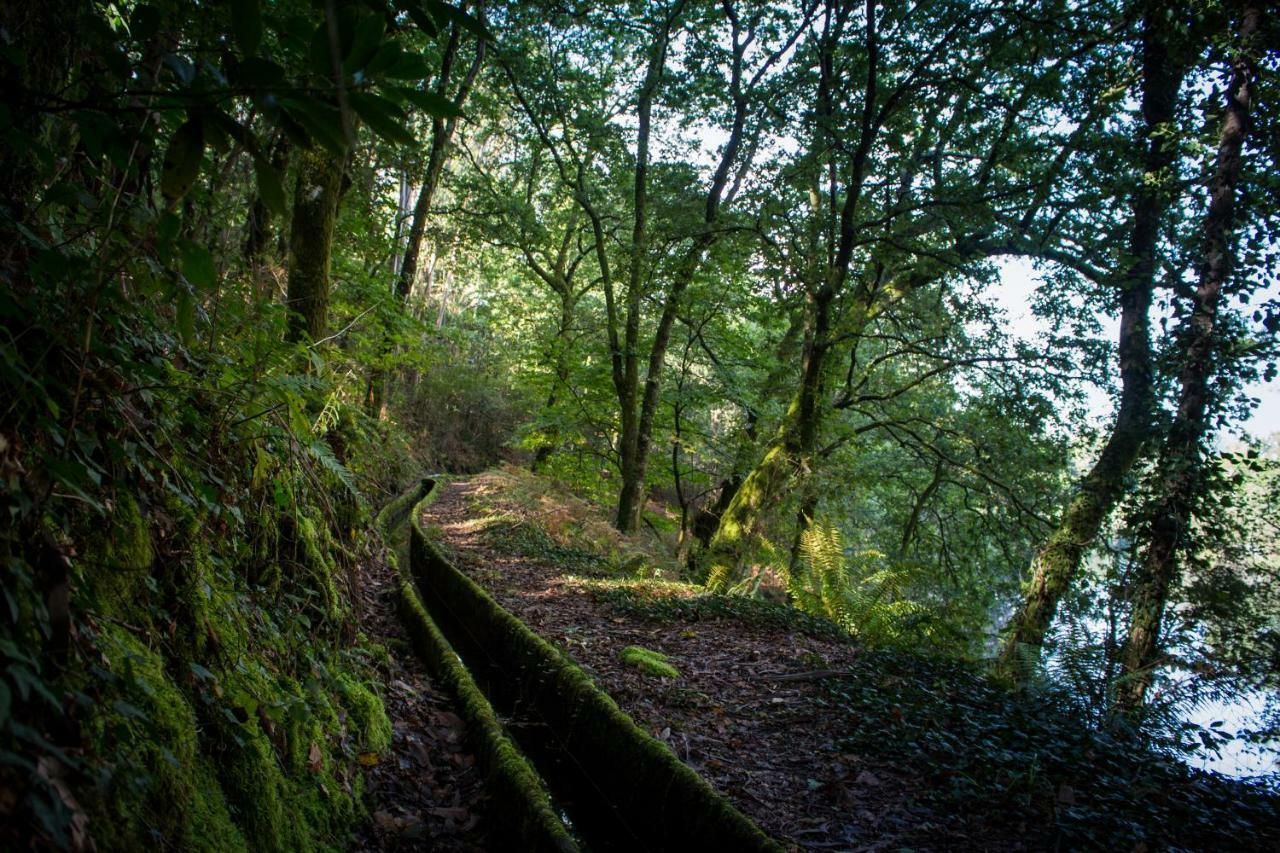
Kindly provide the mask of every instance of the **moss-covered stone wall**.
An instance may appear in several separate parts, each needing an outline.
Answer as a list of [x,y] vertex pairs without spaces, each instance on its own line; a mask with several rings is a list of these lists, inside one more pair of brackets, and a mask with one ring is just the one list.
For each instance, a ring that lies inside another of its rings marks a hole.
[[[345,849],[352,827],[365,816],[359,751],[385,752],[391,741],[391,726],[359,649],[350,644],[349,607],[338,587],[344,550],[318,506],[288,506],[263,514],[257,525],[271,530],[256,543],[218,537],[207,516],[176,500],[151,506],[127,494],[116,501],[111,523],[93,537],[75,566],[77,599],[99,659],[90,669],[71,670],[66,687],[80,697],[79,727],[85,746],[86,774],[96,781],[77,798],[86,832],[100,851],[162,849],[209,851],[335,851]],[[275,564],[270,574],[254,568],[266,560]]]
[[614,813],[617,822],[631,837],[618,842],[653,850],[695,850],[778,851],[780,847],[657,740],[641,729],[567,657],[525,626],[452,565],[422,528],[419,511],[413,513],[409,561],[415,583],[427,608],[450,643],[489,691],[489,698],[502,710],[518,706],[535,714],[550,731],[557,749],[562,751]]
[[[552,853],[573,853],[579,846],[556,811],[543,781],[503,728],[501,720],[421,602],[415,590],[407,566],[402,566],[397,610],[417,652],[438,682],[453,695],[466,726],[468,741],[475,752],[496,812],[502,818],[491,828],[499,840],[513,849]],[[434,496],[434,481],[425,478],[419,485],[391,503],[379,515],[379,525],[390,545],[398,544],[410,511],[419,510]]]

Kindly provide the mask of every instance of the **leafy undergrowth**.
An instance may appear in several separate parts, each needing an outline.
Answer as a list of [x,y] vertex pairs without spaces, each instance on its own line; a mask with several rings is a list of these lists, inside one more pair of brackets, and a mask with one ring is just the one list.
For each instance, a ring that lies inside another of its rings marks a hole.
[[828,620],[807,614],[784,605],[762,599],[706,593],[702,588],[688,583],[645,579],[616,579],[583,579],[576,581],[590,590],[596,599],[618,613],[633,615],[661,622],[694,622],[712,619],[732,619],[744,624],[801,632],[809,636],[844,641],[850,638],[838,626]]
[[[871,838],[890,839],[893,845],[931,849],[977,844],[988,849],[1108,847],[1118,849],[1274,849],[1280,840],[1276,792],[1188,768],[1134,731],[1091,727],[1066,693],[1013,694],[977,664],[890,647],[856,647],[838,625],[774,602],[710,594],[691,584],[637,575],[662,559],[661,554],[636,557],[643,544],[600,536],[593,552],[589,531],[607,523],[603,509],[558,496],[558,486],[503,470],[471,481],[468,520],[450,525],[484,549],[480,560],[454,532],[461,559],[516,613],[579,660],[644,725],[673,744],[685,744],[683,756],[759,820],[801,843],[862,844]],[[671,686],[655,692],[631,666],[617,666],[625,645],[640,643],[661,653],[681,673]],[[782,647],[822,643],[820,656]],[[640,571],[628,571],[616,555],[629,552]],[[583,514],[571,524],[559,520],[569,508]],[[516,482],[515,494],[494,486]]]
[[1065,847],[1105,847],[1113,849],[1218,848],[1275,849],[1280,842],[1280,809],[1275,791],[1194,770],[1159,752],[1125,729],[1095,730],[1079,722],[1070,696],[1050,692],[1017,696],[970,664],[896,651],[867,649],[844,675],[827,681],[822,706],[850,722],[842,749],[880,757],[918,776],[920,798],[937,815],[963,813],[982,822],[999,823],[1035,814],[1043,839]]
[[470,479],[474,491],[470,501],[477,513],[488,516],[484,523],[495,525],[490,535],[497,537],[513,537],[512,543],[531,550],[524,552],[542,555],[574,572],[589,574],[624,573],[633,576],[675,578],[682,574],[673,549],[659,534],[647,528],[630,535],[619,533],[598,505],[577,496],[563,484],[511,465],[502,465]]

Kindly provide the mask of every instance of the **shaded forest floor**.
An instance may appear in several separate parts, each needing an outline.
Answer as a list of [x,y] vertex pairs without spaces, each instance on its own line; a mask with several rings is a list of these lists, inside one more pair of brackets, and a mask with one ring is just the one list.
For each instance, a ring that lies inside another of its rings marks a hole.
[[[1081,845],[1136,849],[1219,846],[1270,848],[1276,841],[1276,798],[1261,790],[1200,773],[1087,728],[1042,699],[1017,700],[971,666],[888,650],[861,649],[832,625],[765,602],[705,595],[692,585],[635,576],[654,572],[633,554],[619,556],[618,541],[605,549],[582,547],[580,532],[605,526],[603,520],[583,518],[583,502],[542,487],[531,498],[526,475],[507,468],[447,484],[424,517],[462,568],[529,626],[568,653],[635,719],[770,833],[795,849],[877,850],[902,848],[1012,850]],[[657,677],[621,661],[620,654],[629,645],[661,652],[680,673],[676,678]]]
[[423,662],[417,660],[396,614],[394,596],[400,583],[395,568],[381,560],[364,565],[358,594],[362,625],[366,633],[387,651],[380,668],[385,679],[384,704],[392,725],[392,747],[365,775],[373,820],[363,826],[350,845],[350,851],[436,850],[447,851],[486,851],[488,805],[482,778],[476,768],[475,758],[465,746],[465,725],[455,711],[450,697],[426,674]]

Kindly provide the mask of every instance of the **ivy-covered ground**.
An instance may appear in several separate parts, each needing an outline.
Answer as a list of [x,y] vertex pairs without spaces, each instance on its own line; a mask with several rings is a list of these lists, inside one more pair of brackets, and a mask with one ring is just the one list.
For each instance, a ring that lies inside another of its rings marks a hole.
[[929,658],[889,648],[859,647],[832,625],[768,602],[706,595],[689,585],[653,576],[673,571],[651,538],[621,539],[580,500],[512,468],[447,484],[426,517],[464,569],[535,630],[565,650],[636,719],[765,829],[795,849],[1221,849],[1275,849],[1280,839],[1276,793],[1196,771],[1150,749],[1124,731],[1095,731],[1073,717],[1068,702],[1049,693],[1016,697],[975,664]]

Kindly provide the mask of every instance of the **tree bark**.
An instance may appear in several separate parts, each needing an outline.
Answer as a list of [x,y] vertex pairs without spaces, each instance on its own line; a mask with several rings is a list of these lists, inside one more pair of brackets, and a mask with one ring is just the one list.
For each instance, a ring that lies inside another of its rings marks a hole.
[[[561,389],[568,387],[572,368],[569,341],[572,330],[577,303],[577,295],[567,283],[560,292],[561,312],[554,342],[553,367],[554,377],[552,386],[544,406],[544,412],[553,417]],[[529,470],[540,474],[553,454],[560,448],[560,430],[554,426],[548,426],[543,431]]]
[[287,300],[289,314],[286,338],[291,342],[317,341],[325,335],[330,284],[329,279],[333,232],[343,171],[343,158],[317,147],[302,153],[299,159],[290,231]]
[[1028,669],[1016,664],[1024,654],[1037,657],[1060,600],[1074,580],[1086,549],[1094,542],[1103,523],[1124,492],[1125,478],[1140,454],[1150,431],[1152,412],[1151,353],[1148,316],[1154,284],[1159,226],[1170,201],[1166,173],[1174,163],[1175,152],[1163,132],[1163,126],[1172,122],[1186,66],[1172,51],[1164,27],[1165,10],[1153,2],[1147,9],[1142,30],[1142,108],[1144,119],[1142,138],[1147,144],[1143,177],[1134,199],[1128,266],[1120,282],[1121,315],[1118,347],[1121,401],[1112,430],[1097,460],[1081,481],[1058,526],[1039,549],[1032,563],[1032,576],[1022,603],[1009,621],[1001,655],[1001,669],[1016,679]]
[[652,105],[665,68],[672,18],[667,18],[652,51],[637,102],[638,131],[633,184],[633,221],[628,281],[626,292],[622,386],[618,388],[621,428],[619,454],[622,484],[620,490],[615,521],[616,528],[623,533],[631,533],[637,529],[644,499],[645,466],[640,446],[639,379],[639,331],[643,278],[648,252],[648,176]]
[[1160,656],[1160,633],[1169,592],[1178,580],[1180,557],[1185,552],[1195,501],[1202,491],[1204,440],[1206,436],[1216,325],[1220,301],[1234,259],[1232,237],[1236,193],[1257,69],[1251,54],[1262,20],[1262,7],[1253,1],[1243,8],[1239,29],[1239,51],[1233,62],[1231,81],[1226,94],[1225,113],[1210,186],[1210,201],[1204,224],[1204,240],[1198,285],[1194,294],[1192,311],[1185,328],[1178,408],[1161,454],[1159,499],[1151,516],[1148,535],[1132,593],[1133,603],[1127,640],[1122,655],[1123,677],[1116,692],[1119,707],[1131,712],[1142,706]]
[[[410,227],[394,288],[398,303],[406,310],[418,272],[426,230],[434,200],[457,126],[457,117],[445,119],[436,117],[432,121],[432,135],[422,185],[413,208]],[[366,398],[366,412],[379,418],[384,409],[388,371],[383,367],[374,367],[370,373]],[[441,72],[436,87],[436,94],[447,98],[452,69],[461,41],[460,27],[454,25],[443,56]],[[459,87],[455,103],[461,107],[469,96],[484,60],[486,43],[481,39],[477,42],[475,55]],[[390,354],[393,344],[388,334],[383,344],[382,358]]]

